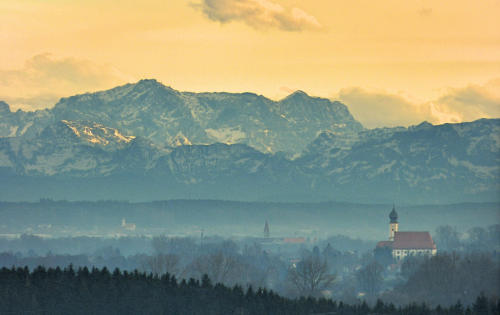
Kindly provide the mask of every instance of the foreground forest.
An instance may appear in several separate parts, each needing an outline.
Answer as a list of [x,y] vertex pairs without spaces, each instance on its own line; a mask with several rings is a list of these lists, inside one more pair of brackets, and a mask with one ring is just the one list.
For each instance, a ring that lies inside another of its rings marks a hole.
[[490,299],[483,295],[478,296],[472,305],[465,307],[459,302],[452,306],[431,308],[424,304],[414,304],[398,307],[391,303],[387,304],[379,300],[371,307],[365,303],[351,305],[324,299],[307,298],[293,299],[284,298],[271,291],[249,287],[245,291],[241,286],[228,287],[218,283],[214,285],[206,274],[200,281],[193,279],[177,281],[175,277],[168,274],[156,276],[135,271],[131,273],[116,269],[111,273],[106,268],[90,270],[84,267],[75,271],[71,266],[65,269],[40,267],[31,272],[27,268],[9,269],[3,267],[0,271],[0,313],[5,314],[179,314],[320,314],[460,314],[498,314],[500,310],[500,299]]

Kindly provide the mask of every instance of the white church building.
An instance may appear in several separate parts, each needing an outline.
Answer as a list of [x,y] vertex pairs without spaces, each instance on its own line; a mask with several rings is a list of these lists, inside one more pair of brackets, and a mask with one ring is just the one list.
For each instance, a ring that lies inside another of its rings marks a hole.
[[389,215],[390,222],[389,225],[389,240],[378,242],[377,248],[389,248],[392,252],[393,257],[396,261],[400,261],[408,256],[429,255],[427,256],[436,255],[437,248],[429,232],[416,232],[412,231],[404,232],[399,231],[398,216],[394,206]]

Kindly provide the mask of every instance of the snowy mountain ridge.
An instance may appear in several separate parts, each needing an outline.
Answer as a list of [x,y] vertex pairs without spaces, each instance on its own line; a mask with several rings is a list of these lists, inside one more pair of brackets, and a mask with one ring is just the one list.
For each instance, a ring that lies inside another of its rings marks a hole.
[[[174,143],[177,135],[181,134],[193,144],[211,144],[219,142],[229,144],[240,143],[249,145],[261,151],[270,153],[282,151],[292,154],[298,154],[321,132],[327,130],[346,133],[356,132],[363,129],[361,124],[354,119],[344,104],[326,99],[309,96],[303,92],[296,92],[278,102],[252,93],[202,93],[180,92],[164,85],[155,80],[142,80],[134,84],[128,84],[104,91],[73,96],[61,99],[52,109],[34,112],[0,112],[0,117],[4,122],[0,124],[0,137],[8,137],[26,135],[17,131],[26,127],[28,123],[37,124],[27,136],[32,136],[50,124],[60,120],[73,121],[90,121],[120,130],[126,136],[134,135],[146,138],[160,145]],[[38,114],[44,117],[35,119]]]
[[[188,141],[180,134],[171,146],[160,146],[143,137],[126,136],[117,129],[90,122],[61,121],[47,127],[35,138],[13,137],[0,139],[0,177],[6,179],[0,190],[0,199],[13,197],[11,182],[43,182],[43,187],[56,186],[49,194],[73,194],[80,199],[93,198],[94,194],[106,192],[118,199],[129,198],[135,195],[159,199],[192,197],[253,200],[261,198],[275,200],[296,200],[297,196],[307,196],[308,200],[321,200],[328,199],[358,201],[371,201],[404,200],[408,202],[444,202],[476,200],[498,201],[500,170],[500,119],[483,119],[469,123],[436,125],[424,124],[407,128],[385,128],[363,131],[351,136],[330,132],[322,132],[297,159],[291,160],[283,154],[266,154],[244,144],[229,144],[191,145],[180,141]],[[47,194],[40,190],[40,185],[34,185],[32,195],[42,197]],[[85,190],[70,193],[66,189],[77,184]],[[114,191],[122,185],[126,185],[121,191]]]
[[418,203],[473,201],[500,201],[500,119],[484,119],[465,123],[434,125],[424,122],[416,126],[391,128],[365,129],[350,115],[345,105],[325,99],[311,97],[300,90],[277,102],[252,93],[201,93],[179,92],[150,79],[105,91],[63,98],[53,109],[33,112],[11,111],[7,104],[0,102],[0,200],[17,200],[46,197],[77,199],[111,198],[135,200],[181,198],[296,201],[337,200],[360,202],[388,202],[399,201]]

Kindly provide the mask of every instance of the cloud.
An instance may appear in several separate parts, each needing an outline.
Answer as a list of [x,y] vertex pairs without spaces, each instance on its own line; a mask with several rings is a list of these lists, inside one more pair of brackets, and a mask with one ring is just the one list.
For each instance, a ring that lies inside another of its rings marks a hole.
[[500,78],[496,78],[488,82],[484,85],[476,85],[472,84],[463,88],[453,89],[447,89],[446,93],[430,104],[432,110],[437,111],[436,117],[445,120],[451,120],[455,119],[456,121],[473,120],[481,118],[500,118]]
[[114,68],[108,65],[99,65],[95,64],[90,61],[72,58],[57,58],[50,54],[46,53],[37,55],[26,61],[24,67],[21,69],[10,70],[0,69],[0,100],[3,100],[10,104],[13,109],[21,108],[26,110],[30,110],[49,107],[55,104],[60,97],[67,96],[75,94],[99,89],[111,87],[133,79],[124,75]]
[[315,17],[298,8],[286,9],[279,4],[268,0],[202,0],[202,2],[192,5],[199,10],[210,19],[222,23],[227,23],[233,21],[241,21],[256,29],[267,29],[274,28],[286,31],[298,31],[320,29],[322,26]]
[[407,126],[426,121],[437,124],[470,121],[482,118],[500,118],[500,78],[489,81],[483,85],[471,85],[461,88],[450,88],[445,90],[443,95],[434,100],[422,102],[413,101],[401,95],[388,93],[383,91],[370,91],[358,87],[341,89],[336,97],[347,105],[352,114],[366,127],[371,128],[386,126]]
[[370,91],[357,87],[352,88],[345,88],[340,90],[337,97],[346,104],[353,115],[358,120],[366,127],[370,128],[388,126],[397,126],[414,124],[429,119],[429,111],[422,107],[411,102],[404,97],[399,95],[387,93],[383,91]]
[[431,9],[433,8],[424,8],[424,7],[419,10],[418,9],[418,14],[423,17],[426,17],[432,15],[433,10]]

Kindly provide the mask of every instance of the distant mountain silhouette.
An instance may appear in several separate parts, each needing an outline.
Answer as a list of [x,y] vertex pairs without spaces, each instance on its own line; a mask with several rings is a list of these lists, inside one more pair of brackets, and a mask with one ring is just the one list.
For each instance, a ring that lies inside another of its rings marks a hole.
[[500,119],[483,119],[468,123],[435,125],[425,122],[417,126],[366,130],[354,119],[343,104],[309,96],[300,90],[278,102],[254,94],[196,93],[178,92],[153,80],[144,80],[134,84],[125,85],[107,91],[64,98],[50,110],[31,112],[11,112],[7,104],[0,103],[0,200],[33,200],[43,197],[66,199],[119,199],[138,200],[180,198],[211,198],[245,200],[311,201],[328,199],[361,202],[389,202],[400,200],[410,203],[432,203],[468,201],[500,201]]

